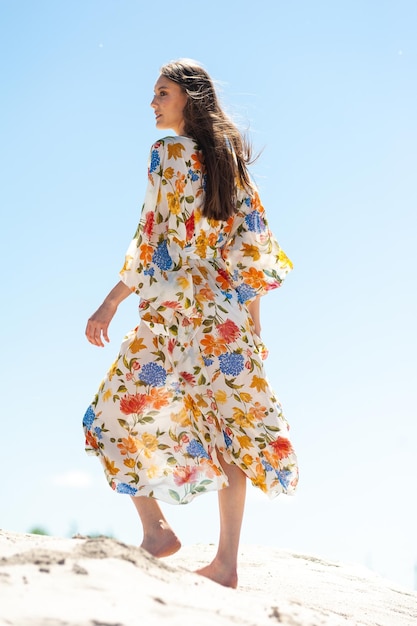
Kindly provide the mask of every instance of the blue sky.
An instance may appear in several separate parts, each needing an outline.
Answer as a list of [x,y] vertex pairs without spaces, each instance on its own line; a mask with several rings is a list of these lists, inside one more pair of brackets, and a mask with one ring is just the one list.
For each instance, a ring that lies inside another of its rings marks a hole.
[[[150,144],[159,137],[149,105],[160,65],[171,59],[187,56],[201,61],[218,82],[223,103],[243,129],[249,129],[255,148],[263,152],[252,168],[273,230],[296,267],[281,290],[262,299],[263,336],[270,349],[268,375],[284,406],[300,460],[301,480],[298,496],[270,501],[250,488],[242,540],[361,563],[410,587],[417,555],[415,483],[416,475],[416,215],[417,6],[414,0],[328,0],[212,2],[202,5],[182,1],[150,3],[130,0],[0,0],[0,57],[2,84],[0,107],[0,170],[2,305],[2,407],[0,527],[22,532],[41,524],[54,534],[108,532],[128,542],[140,542],[140,529],[129,499],[110,492],[97,461],[84,455],[81,418],[125,333],[137,323],[137,301],[133,296],[121,306],[110,330],[112,343],[103,350],[93,348],[84,338],[85,322],[117,280],[126,248],[136,227],[146,183],[146,163]],[[217,497],[208,495],[185,507],[163,507],[185,543],[217,541]]]

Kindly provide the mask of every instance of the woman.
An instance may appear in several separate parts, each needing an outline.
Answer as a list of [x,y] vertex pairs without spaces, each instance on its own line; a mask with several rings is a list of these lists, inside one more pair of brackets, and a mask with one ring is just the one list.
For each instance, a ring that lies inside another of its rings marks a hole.
[[84,417],[87,453],[98,454],[112,489],[131,496],[143,524],[143,548],[159,557],[175,553],[181,544],[161,512],[157,499],[176,504],[187,503],[201,493],[218,489],[220,516],[220,539],[216,558],[199,573],[227,586],[237,587],[237,555],[247,479],[271,497],[294,491],[298,476],[296,458],[287,435],[288,427],[278,403],[266,379],[262,361],[264,347],[260,339],[259,299],[269,290],[279,286],[292,265],[270,232],[259,197],[247,171],[250,150],[239,132],[220,108],[212,81],[204,69],[192,61],[182,60],[164,65],[155,86],[155,94],[151,103],[159,130],[173,129],[177,135],[162,138],[151,147],[147,190],[140,221],[120,274],[121,279],[87,323],[86,336],[93,345],[102,346],[108,341],[108,327],[120,302],[133,292],[140,296],[140,324],[125,337],[119,354]]

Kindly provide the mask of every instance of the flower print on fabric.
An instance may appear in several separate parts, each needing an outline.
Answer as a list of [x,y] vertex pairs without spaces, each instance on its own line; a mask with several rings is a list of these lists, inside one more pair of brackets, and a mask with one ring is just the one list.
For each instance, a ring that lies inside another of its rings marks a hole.
[[159,153],[157,149],[153,149],[151,152],[151,156],[150,163],[149,172],[150,174],[156,171],[156,170],[160,163],[160,157]]
[[257,294],[255,289],[246,284],[241,284],[236,287],[236,289],[238,296],[238,301],[242,304],[249,300],[253,299]]
[[224,323],[217,325],[217,333],[227,342],[232,342],[236,340],[240,336],[241,332],[236,324],[232,320],[228,319]]
[[195,457],[199,457],[210,458],[206,451],[201,443],[194,439],[189,444],[186,449],[187,452],[190,456]]
[[149,238],[152,234],[154,223],[154,213],[150,211],[149,210],[146,214],[145,218],[144,231]]
[[189,170],[189,174],[192,181],[194,182],[200,179],[198,173],[194,172],[191,170]]
[[164,385],[166,380],[167,374],[165,369],[161,366],[153,362],[144,365],[139,375],[139,379],[149,385],[157,387],[160,387]]
[[259,233],[263,232],[265,229],[265,224],[260,213],[256,210],[252,211],[252,212],[245,216],[245,221],[247,225],[249,231],[253,231]]
[[283,487],[285,489],[287,489],[290,483],[291,476],[291,472],[287,470],[281,470],[276,472],[280,483]]
[[95,419],[95,413],[92,407],[90,405],[87,410],[84,416],[83,421],[83,425],[88,429],[90,429]]
[[167,247],[167,241],[165,240],[158,245],[152,256],[152,260],[159,268],[163,270],[169,270],[172,266],[172,260],[169,254]]
[[120,399],[120,410],[123,414],[128,415],[135,413],[141,413],[147,405],[147,398],[145,394],[136,393],[131,395],[127,394]]
[[224,439],[225,443],[227,448],[232,445],[233,441],[229,436],[226,431],[223,431]]
[[137,494],[137,489],[128,484],[124,483],[118,483],[117,486],[117,492],[120,493],[129,495],[133,496]]
[[272,234],[257,191],[250,193],[237,186],[237,212],[226,221],[208,220],[201,212],[205,194],[205,175],[202,158],[193,140],[185,137],[166,137],[153,145],[150,152],[147,189],[140,220],[120,274],[122,281],[140,297],[140,323],[126,335],[117,358],[109,370],[83,420],[87,452],[99,456],[109,485],[118,493],[134,496],[150,496],[175,504],[184,504],[203,493],[224,488],[228,483],[217,454],[240,467],[253,484],[271,498],[283,493],[293,494],[298,480],[297,462],[281,407],[266,377],[263,359],[267,353],[250,320],[247,303],[279,286],[293,266]]
[[219,356],[220,367],[220,371],[225,374],[236,376],[243,370],[244,364],[244,358],[242,354],[238,353],[226,353]]

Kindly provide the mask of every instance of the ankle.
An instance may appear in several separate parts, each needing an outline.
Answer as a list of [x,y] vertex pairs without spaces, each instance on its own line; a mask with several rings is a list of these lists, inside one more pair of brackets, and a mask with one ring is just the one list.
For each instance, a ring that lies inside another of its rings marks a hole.
[[176,552],[181,548],[181,543],[176,535],[170,527],[167,524],[165,528],[161,528],[161,526],[157,526],[147,530],[143,535],[143,539],[141,547],[154,556],[159,558],[160,557],[170,556]]
[[238,585],[238,580],[237,569],[235,565],[228,562],[223,562],[215,558],[210,564],[196,571],[196,573],[212,580],[223,586],[236,589]]
[[226,552],[219,552],[219,550],[213,560],[214,563],[218,564],[223,570],[233,572],[237,572],[238,565],[237,560],[237,555],[233,554],[230,554]]

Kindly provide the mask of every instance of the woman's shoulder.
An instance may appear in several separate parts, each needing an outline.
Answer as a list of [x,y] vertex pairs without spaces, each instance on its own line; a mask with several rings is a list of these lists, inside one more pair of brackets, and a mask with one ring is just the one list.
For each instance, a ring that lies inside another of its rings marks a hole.
[[198,146],[194,139],[184,136],[176,136],[166,136],[157,140],[157,141],[152,144],[151,151],[157,150],[160,153],[166,152],[169,158],[173,157],[177,158],[181,157],[185,154],[190,154],[195,152],[198,150]]
[[198,155],[198,147],[195,141],[189,137],[179,136],[166,136],[156,141],[151,147],[149,158],[149,172],[150,174],[160,168],[169,168],[175,168],[175,171],[188,171],[191,161],[199,162]]

